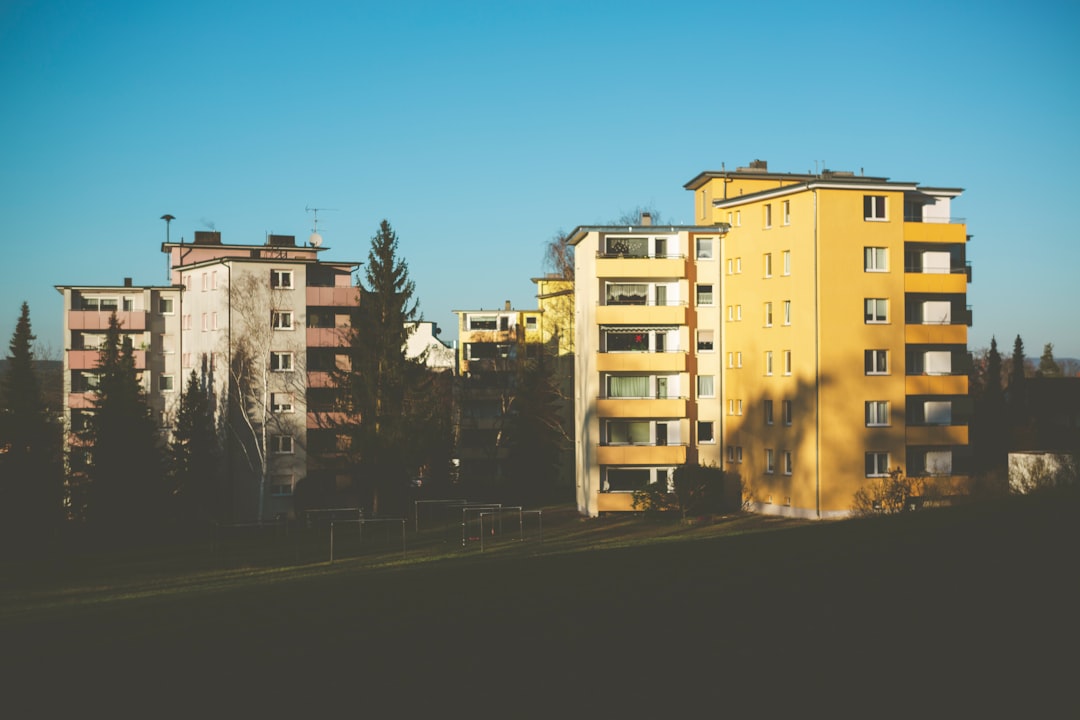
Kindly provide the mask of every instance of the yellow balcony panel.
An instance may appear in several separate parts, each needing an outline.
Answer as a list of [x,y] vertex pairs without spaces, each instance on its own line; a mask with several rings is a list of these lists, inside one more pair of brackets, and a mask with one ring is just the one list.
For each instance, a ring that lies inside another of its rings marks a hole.
[[681,398],[654,399],[602,398],[597,400],[597,415],[602,417],[677,418],[686,417],[686,400]]
[[925,445],[932,446],[936,445],[947,446],[968,444],[968,427],[956,425],[950,426],[910,426],[906,427],[906,441],[908,445]]
[[358,288],[349,286],[333,287],[315,287],[307,286],[305,299],[308,306],[357,307],[359,303]]
[[596,322],[603,325],[622,324],[647,325],[686,325],[686,317],[687,307],[680,305],[659,306],[653,305],[604,305],[596,308]]
[[952,293],[961,294],[967,292],[967,273],[905,273],[905,292],[912,293]]
[[634,258],[602,257],[597,259],[597,277],[602,278],[676,278],[684,276],[686,271],[686,258]]
[[596,367],[599,372],[683,372],[686,368],[686,354],[682,352],[651,353],[647,352],[625,352],[621,353],[597,353]]
[[961,223],[940,223],[904,222],[904,241],[909,242],[932,243],[965,243],[967,236],[966,225]]
[[598,465],[681,465],[686,462],[687,448],[682,445],[653,446],[649,445],[620,445],[616,446],[598,446],[596,456]]
[[955,324],[951,325],[933,324],[934,325],[908,324],[905,328],[905,342],[909,344],[967,344],[967,326]]
[[598,512],[628,512],[635,511],[633,504],[633,492],[617,492],[615,493],[599,493],[597,497],[597,508]]
[[907,395],[968,395],[968,379],[966,375],[912,375],[905,378],[905,391]]

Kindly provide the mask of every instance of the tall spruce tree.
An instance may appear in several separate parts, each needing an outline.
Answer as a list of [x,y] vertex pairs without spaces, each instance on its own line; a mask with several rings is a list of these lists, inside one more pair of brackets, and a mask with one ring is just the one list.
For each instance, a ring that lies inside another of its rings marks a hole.
[[346,382],[353,411],[359,413],[359,423],[351,426],[355,478],[360,490],[370,498],[370,509],[376,514],[388,509],[381,506],[387,501],[392,505],[403,496],[409,471],[410,423],[406,411],[407,382],[413,362],[406,357],[406,342],[419,315],[418,304],[414,299],[415,285],[409,277],[407,263],[398,257],[398,238],[385,218],[371,242],[364,278],[360,285],[359,305],[350,337],[351,366]]
[[192,370],[177,413],[176,426],[169,448],[173,509],[180,520],[187,523],[211,522],[219,517],[221,488],[219,482],[220,451],[214,415],[214,405],[211,401],[209,390],[200,380],[195,370]]
[[1008,428],[1002,383],[1002,361],[997,346],[996,337],[992,337],[991,344],[986,356],[983,376],[980,386],[972,385],[975,412],[970,424],[971,440],[976,468],[984,472],[1005,471],[1007,463]]
[[108,329],[100,351],[97,386],[92,413],[85,436],[91,447],[89,471],[90,482],[88,512],[90,521],[105,533],[123,533],[144,530],[161,519],[165,498],[162,457],[159,445],[159,436],[139,380],[131,338],[123,334],[115,312],[110,317]]
[[0,447],[6,450],[0,456],[0,495],[9,511],[0,525],[14,536],[45,533],[53,530],[61,517],[62,499],[62,466],[60,460],[61,427],[49,415],[41,394],[39,379],[34,367],[33,343],[36,338],[32,332],[28,303],[24,302],[9,345],[8,365],[1,384],[4,403],[0,410]]

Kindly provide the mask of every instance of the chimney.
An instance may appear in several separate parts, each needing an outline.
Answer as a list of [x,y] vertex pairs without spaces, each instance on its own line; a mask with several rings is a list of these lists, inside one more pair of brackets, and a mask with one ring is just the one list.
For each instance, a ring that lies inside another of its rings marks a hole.
[[124,287],[129,288],[133,287],[133,281],[131,277],[125,277],[124,280],[124,284],[123,282]]
[[505,302],[505,310],[510,312],[511,308],[511,301],[507,300]]
[[652,217],[650,212],[641,212],[640,217],[640,226],[652,226]]
[[222,244],[220,231],[195,231],[194,244],[211,245],[220,245]]

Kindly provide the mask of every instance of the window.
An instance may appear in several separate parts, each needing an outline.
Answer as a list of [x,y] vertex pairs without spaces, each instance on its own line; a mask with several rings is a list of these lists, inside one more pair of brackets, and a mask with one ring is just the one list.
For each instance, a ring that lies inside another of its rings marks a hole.
[[785,475],[791,475],[793,470],[793,466],[792,453],[789,451],[784,451],[782,456],[783,458],[783,471]]
[[774,451],[773,449],[769,448],[765,450],[765,472],[768,474],[773,474],[775,470]]
[[699,444],[711,444],[715,443],[714,428],[714,423],[711,421],[698,421],[697,426]]
[[496,330],[497,326],[497,321],[495,315],[488,315],[478,316],[470,315],[468,318],[468,330]]
[[271,435],[270,440],[271,452],[277,454],[292,454],[294,451],[293,437],[289,435]]
[[293,313],[290,311],[272,311],[272,325],[275,330],[293,330]]
[[741,257],[737,257],[735,260],[735,270],[736,274],[740,274],[742,271]]
[[743,399],[736,399],[736,415],[741,416],[743,413]]
[[782,214],[783,218],[782,223],[786,226],[790,224],[790,200],[785,200],[782,204]]
[[884,272],[888,270],[887,263],[887,248],[883,247],[864,247],[864,270],[867,272]]
[[735,400],[729,398],[728,405],[728,415],[735,415]]
[[772,303],[767,301],[764,305],[764,323],[765,327],[771,327],[773,323]]
[[608,468],[606,472],[606,481],[603,487],[603,492],[629,492],[646,488],[652,480],[650,468]]
[[733,321],[734,319],[734,306],[729,305],[727,308],[728,321]]
[[290,352],[275,352],[270,353],[270,363],[272,371],[281,372],[293,371],[293,354]]
[[768,278],[772,277],[772,253],[765,253],[763,256],[763,269],[764,277]]
[[211,290],[217,290],[218,288],[217,273],[216,269],[211,272]]
[[288,475],[276,475],[271,477],[271,494],[276,497],[285,497],[293,495],[293,488],[292,477]]
[[735,448],[731,444],[726,447],[727,458],[728,462],[734,463],[735,459]]
[[868,195],[864,197],[864,218],[867,220],[881,221],[886,220],[886,197],[877,195]]
[[271,287],[277,289],[293,289],[293,271],[289,270],[271,269],[270,282]]
[[766,229],[771,228],[772,224],[772,204],[764,204],[764,226]]
[[792,426],[793,405],[791,400],[782,400],[782,412],[783,424],[786,426]]
[[173,298],[167,298],[163,297],[159,299],[159,314],[173,314],[174,310],[174,302]]
[[710,375],[699,375],[697,379],[697,393],[699,398],[708,398],[715,397],[714,382],[714,376]]
[[728,368],[734,368],[734,353],[729,351],[728,354]]
[[607,380],[607,398],[650,398],[650,377],[646,375],[634,375],[630,376],[620,375],[608,375]]
[[736,306],[736,319],[737,321],[741,321],[743,317],[741,304],[737,305]]
[[889,403],[886,401],[867,401],[865,404],[865,416],[866,426],[872,427],[889,426]]
[[608,445],[646,445],[651,443],[651,430],[649,421],[610,421],[608,425]]
[[699,284],[697,287],[697,292],[696,301],[698,306],[713,306],[713,284]]
[[783,304],[783,324],[786,326],[791,324],[791,300],[785,300]]
[[785,376],[790,376],[792,373],[792,354],[790,350],[785,350],[783,353],[783,372]]
[[737,369],[742,367],[742,355],[741,351],[736,351],[736,365]]
[[766,425],[772,425],[774,421],[773,402],[770,398],[764,401],[764,419]]
[[169,392],[174,390],[174,378],[170,375],[163,375],[159,377],[159,390],[163,392]]
[[536,316],[527,316],[525,324],[527,330],[532,331],[536,330],[538,325]]
[[209,318],[208,313],[202,313],[202,331],[207,331],[209,328]]
[[888,350],[864,350],[864,366],[866,375],[873,375],[888,374]]
[[877,298],[867,298],[865,301],[865,322],[869,324],[876,323],[883,323],[887,322],[887,299]]
[[606,287],[606,301],[607,305],[646,305],[648,297],[648,285],[643,283],[608,283]]
[[211,327],[213,330],[217,330],[219,326],[218,325],[218,314],[216,311],[211,313]]
[[773,355],[772,351],[765,351],[765,375],[770,377],[773,373]]
[[644,237],[608,237],[606,240],[606,254],[609,255],[631,257],[648,257],[648,238]]
[[[648,352],[650,348],[650,340],[652,333],[645,331],[625,331],[607,330],[604,334],[605,352]],[[666,335],[662,332],[657,332],[654,337],[657,342],[656,351],[662,352],[663,339]]]
[[292,413],[294,410],[293,394],[289,393],[276,392],[271,394],[271,411],[275,413]]
[[735,216],[735,226],[740,227],[741,227],[741,211],[736,211]]
[[727,274],[729,275],[733,274],[733,261],[730,257],[727,261]]
[[201,288],[205,293],[209,288],[209,282],[208,284],[209,277],[207,272],[203,272],[201,275]]
[[743,450],[742,446],[736,446],[736,463],[743,463]]
[[696,256],[698,260],[709,260],[713,259],[713,238],[698,238],[696,241]]
[[712,352],[714,348],[714,331],[710,329],[697,330],[697,350],[700,352]]
[[889,458],[888,453],[882,452],[867,452],[865,455],[865,473],[866,477],[883,477],[889,475]]

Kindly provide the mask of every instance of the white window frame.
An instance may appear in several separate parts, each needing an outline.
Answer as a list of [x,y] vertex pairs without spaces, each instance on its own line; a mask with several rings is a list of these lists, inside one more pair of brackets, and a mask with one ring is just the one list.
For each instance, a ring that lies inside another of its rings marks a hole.
[[869,221],[883,222],[888,220],[888,200],[887,196],[881,195],[864,195],[864,220]]
[[775,474],[775,456],[773,448],[765,448],[765,474]]
[[[704,444],[711,445],[716,443],[715,425],[714,421],[703,421],[699,420],[697,423],[697,436],[699,445]],[[708,439],[702,439],[702,431],[704,428],[708,428]]]
[[763,403],[764,420],[765,424],[770,426],[774,424],[773,399],[765,399]]
[[772,313],[773,306],[772,302],[764,302],[764,327],[773,327],[773,311]]
[[765,376],[773,376],[773,351],[765,351]]
[[784,226],[790,225],[790,200],[784,200],[782,203],[782,214],[783,216],[782,221]]
[[270,286],[274,289],[294,289],[294,271],[290,269],[280,269],[272,268],[270,271]]
[[785,250],[782,255],[783,261],[783,276],[791,276],[791,250]]
[[714,260],[713,246],[714,238],[708,237],[706,238],[696,238],[696,260]]
[[864,249],[864,272],[888,272],[888,248],[877,246],[866,246]]
[[765,229],[770,229],[772,226],[772,207],[771,203],[765,203],[764,206],[764,225]]
[[[889,366],[888,350],[882,349],[868,349],[864,351],[864,373],[867,375],[890,375]],[[879,365],[884,365],[884,369],[879,371]]]
[[290,331],[294,329],[293,317],[294,317],[293,311],[289,310],[272,310],[272,326],[274,330],[285,330]]
[[174,315],[174,299],[171,297],[159,297],[159,314],[166,315]]
[[159,378],[159,391],[164,392],[173,392],[175,389],[174,377],[171,375],[161,375]]
[[733,267],[734,267],[732,258],[728,258],[727,261],[727,274],[732,276],[733,272]]
[[736,368],[742,368],[743,365],[742,360],[742,351],[736,351]]
[[766,278],[772,278],[772,253],[763,253],[763,276]]
[[788,399],[782,400],[782,421],[785,426],[791,426],[793,419],[793,401]]
[[890,424],[890,402],[882,400],[865,401],[865,419],[866,427],[888,427]]
[[791,326],[791,300],[785,300],[783,307],[783,326]]
[[272,454],[295,454],[295,445],[293,436],[285,434],[279,435],[271,435],[270,439],[271,451]]
[[295,410],[294,394],[287,392],[271,392],[271,412],[276,413],[293,413]]
[[783,463],[783,473],[789,476],[793,474],[793,459],[791,451],[785,451],[782,453]]
[[[695,346],[698,353],[710,353],[715,352],[715,331],[711,329],[700,329],[696,331],[696,339]],[[708,343],[708,347],[703,347],[705,343]]]
[[783,374],[786,376],[790,376],[792,373],[792,350],[783,350]]
[[715,398],[715,376],[711,375],[697,375],[697,394],[698,398]]
[[889,456],[888,452],[869,451],[865,453],[866,460],[864,466],[865,472],[865,476],[870,478],[879,477],[887,477],[889,474]]
[[271,351],[270,356],[270,368],[272,372],[291,372],[295,369],[293,352],[278,351]]
[[864,303],[864,318],[865,324],[887,324],[889,311],[887,298],[865,298]]
[[[716,296],[713,283],[702,283],[695,286],[695,302],[698,307],[711,307],[715,306],[715,300]],[[707,296],[703,302],[703,294],[706,287],[708,289]]]
[[742,309],[742,304],[738,304],[736,307],[736,320],[740,322],[743,318]]

